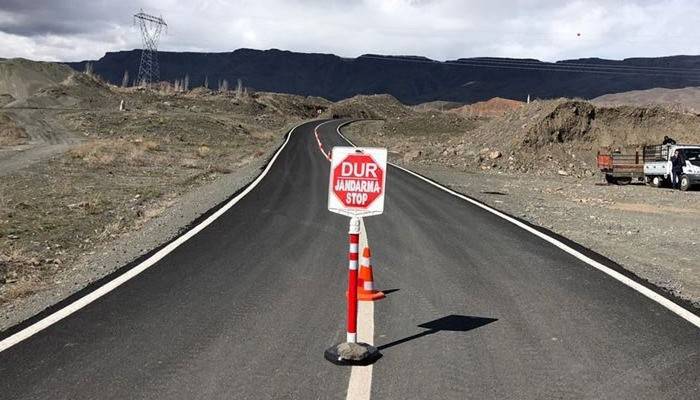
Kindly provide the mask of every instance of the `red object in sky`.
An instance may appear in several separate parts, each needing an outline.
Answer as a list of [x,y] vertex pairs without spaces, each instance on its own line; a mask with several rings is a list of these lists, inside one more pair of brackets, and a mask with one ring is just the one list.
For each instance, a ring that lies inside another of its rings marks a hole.
[[332,171],[332,190],[334,194],[345,207],[361,209],[367,209],[384,191],[384,171],[381,167],[370,155],[358,153],[349,155],[338,164]]

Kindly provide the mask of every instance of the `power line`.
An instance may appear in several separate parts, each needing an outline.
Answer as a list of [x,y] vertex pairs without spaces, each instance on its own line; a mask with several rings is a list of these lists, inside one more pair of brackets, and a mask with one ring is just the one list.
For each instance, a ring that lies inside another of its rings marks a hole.
[[643,66],[602,63],[595,64],[589,63],[561,62],[553,63],[526,60],[502,59],[491,57],[483,57],[485,58],[468,59],[464,59],[468,61],[481,61],[519,64],[536,65],[549,65],[559,67],[576,67],[595,68],[618,69],[641,70],[641,71],[664,72],[664,71],[675,72],[700,73],[699,69],[688,68],[666,67]]
[[689,78],[700,78],[700,71],[685,72],[662,71],[627,69],[622,68],[616,69],[603,66],[570,66],[547,63],[540,65],[533,63],[512,64],[505,62],[481,62],[477,60],[459,60],[461,61],[450,62],[450,65],[462,64],[463,65],[509,69],[518,69],[562,72],[593,73],[620,75],[660,76],[666,77]]
[[439,61],[400,57],[391,56],[365,55],[360,58],[387,61],[395,61],[417,63],[456,66],[467,66],[483,68],[507,69],[557,72],[584,73],[610,75],[649,76],[656,76],[682,78],[693,80],[700,80],[700,70],[696,71],[688,70],[688,72],[662,71],[631,69],[617,68],[612,69],[605,66],[592,67],[584,64],[570,67],[557,64],[549,63],[524,62],[518,63],[514,60],[494,61],[487,60],[481,61],[477,59],[439,62]]

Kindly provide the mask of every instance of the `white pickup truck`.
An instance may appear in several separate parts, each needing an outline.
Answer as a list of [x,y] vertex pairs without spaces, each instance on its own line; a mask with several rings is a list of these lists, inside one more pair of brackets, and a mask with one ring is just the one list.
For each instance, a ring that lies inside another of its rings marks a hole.
[[700,145],[670,144],[665,145],[649,146],[644,147],[644,173],[645,181],[651,185],[657,187],[663,186],[665,184],[670,184],[672,165],[671,158],[677,149],[684,157],[686,164],[683,168],[683,174],[680,181],[681,190],[687,190],[692,186],[700,183]]

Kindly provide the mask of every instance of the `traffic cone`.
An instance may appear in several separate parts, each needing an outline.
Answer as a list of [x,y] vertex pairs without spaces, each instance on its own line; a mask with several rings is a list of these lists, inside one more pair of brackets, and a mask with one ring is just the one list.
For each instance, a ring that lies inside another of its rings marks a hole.
[[358,300],[365,301],[373,301],[381,299],[385,297],[384,293],[375,289],[371,261],[371,253],[369,247],[364,247],[362,256],[362,260],[359,268],[358,281]]

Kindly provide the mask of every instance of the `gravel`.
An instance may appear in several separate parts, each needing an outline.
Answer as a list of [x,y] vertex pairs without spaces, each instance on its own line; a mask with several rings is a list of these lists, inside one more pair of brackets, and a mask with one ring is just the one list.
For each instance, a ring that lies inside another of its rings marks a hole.
[[[417,151],[431,152],[429,141],[411,143],[413,153],[406,152],[405,140],[398,136],[394,139],[384,138],[383,142],[389,149],[390,160],[422,174],[451,188],[517,217],[566,237],[613,260],[629,271],[676,296],[689,301],[696,307],[700,307],[700,264],[698,260],[700,216],[699,190],[684,192],[635,184],[626,186],[602,185],[600,176],[578,177],[565,174],[552,174],[536,175],[532,173],[472,169],[464,166],[450,167],[413,157]],[[367,129],[351,127],[358,124],[351,124],[342,132],[358,145],[378,145]]]

